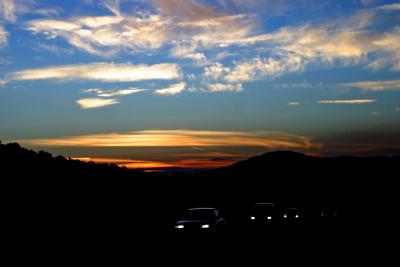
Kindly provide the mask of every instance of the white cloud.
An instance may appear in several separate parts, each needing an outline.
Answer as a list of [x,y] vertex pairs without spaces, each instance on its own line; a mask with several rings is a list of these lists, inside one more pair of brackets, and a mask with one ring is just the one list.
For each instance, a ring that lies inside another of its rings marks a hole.
[[1,80],[0,78],[0,86],[4,86],[6,83],[6,81],[5,80]]
[[302,57],[294,55],[278,59],[272,58],[256,58],[242,61],[234,63],[234,66],[229,74],[224,77],[225,80],[229,82],[251,82],[257,80],[274,77],[290,72],[295,72],[303,70],[303,63],[304,61]]
[[350,83],[346,83],[341,85],[341,86],[359,88],[364,90],[373,91],[380,91],[389,90],[400,89],[400,80],[390,80],[388,81],[365,81]]
[[289,101],[288,106],[298,106],[301,104],[298,102],[290,102]]
[[241,92],[243,91],[243,87],[242,84],[238,83],[232,84],[212,83],[210,84],[207,85],[207,86],[210,92]]
[[376,100],[366,99],[354,99],[352,100],[322,100],[317,102],[320,104],[343,104],[347,105],[352,104],[371,104],[376,102]]
[[91,89],[84,90],[84,93],[93,93],[97,95],[99,97],[107,97],[124,96],[128,95],[135,94],[142,92],[148,91],[147,89],[129,88],[117,90],[106,90],[95,88]]
[[160,89],[155,90],[154,93],[158,95],[162,95],[169,96],[176,95],[181,93],[185,90],[186,84],[185,82],[181,82],[181,83],[174,84],[166,88]]
[[176,64],[138,65],[134,65],[131,63],[120,64],[108,63],[94,63],[90,64],[69,65],[54,67],[48,67],[21,71],[12,73],[9,77],[9,80],[41,80],[50,79],[69,80],[73,79],[84,80],[89,80],[107,82],[129,82],[149,80],[171,80],[181,78],[181,73],[180,69]]
[[0,48],[6,45],[8,40],[8,34],[4,29],[4,27],[0,25]]
[[396,10],[400,10],[400,3],[394,3],[392,4],[384,5],[377,8],[377,9],[382,10],[391,11]]
[[214,80],[218,80],[221,79],[231,72],[230,68],[226,67],[222,64],[218,62],[215,63],[210,66],[206,67],[205,66],[204,73],[205,78]]
[[76,101],[79,106],[83,109],[90,109],[103,107],[111,105],[118,104],[119,102],[118,100],[114,99],[93,98],[83,98],[85,99],[80,99]]
[[207,48],[232,44],[232,40],[244,38],[252,33],[256,24],[255,20],[244,14],[231,15],[216,11],[208,6],[201,4],[197,1],[188,0],[156,1],[152,3],[157,7],[158,13],[151,14],[142,12],[138,12],[133,15],[124,14],[119,8],[118,1],[106,1],[106,7],[114,14],[105,16],[72,17],[68,19],[61,19],[57,20],[47,19],[33,20],[28,23],[27,29],[37,34],[44,34],[50,39],[61,37],[74,46],[83,51],[100,56],[110,56],[122,51],[127,51],[135,53],[152,51],[169,44],[177,45],[171,52],[173,56],[182,56],[196,60],[204,60],[205,55],[197,50],[201,48]]
[[17,20],[18,15],[24,13],[28,12],[35,3],[33,0],[0,0],[0,19],[3,19],[7,21],[14,22]]

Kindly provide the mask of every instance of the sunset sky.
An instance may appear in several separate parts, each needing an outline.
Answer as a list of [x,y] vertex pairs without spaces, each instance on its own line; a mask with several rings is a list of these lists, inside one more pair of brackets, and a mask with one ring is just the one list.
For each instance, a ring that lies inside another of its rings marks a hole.
[[292,150],[320,156],[353,155],[387,155],[400,154],[400,2],[377,0],[213,0],[0,0],[0,139],[3,143],[14,142],[35,150],[45,150],[57,155],[103,162],[113,162],[130,167],[175,167],[206,168],[227,165],[253,155],[276,150]]

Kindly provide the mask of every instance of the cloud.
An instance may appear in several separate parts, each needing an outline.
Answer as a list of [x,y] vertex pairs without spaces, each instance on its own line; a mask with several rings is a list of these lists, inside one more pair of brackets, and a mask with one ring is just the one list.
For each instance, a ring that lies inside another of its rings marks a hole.
[[376,102],[376,100],[366,99],[356,99],[352,100],[323,100],[317,102],[320,104],[371,104]]
[[10,22],[15,22],[17,19],[18,15],[28,12],[35,3],[33,0],[0,0],[0,19],[3,19]]
[[115,99],[111,99],[93,98],[83,98],[85,99],[81,99],[77,100],[77,104],[83,109],[90,109],[103,107],[111,105],[118,104],[119,102],[119,101]]
[[123,96],[127,95],[136,94],[142,92],[148,91],[147,89],[129,88],[117,90],[106,90],[95,88],[91,89],[88,89],[84,90],[84,93],[93,93],[97,95],[99,97],[108,97]]
[[288,106],[298,106],[301,104],[298,102],[290,102],[289,101]]
[[0,25],[0,48],[6,45],[8,40],[8,34],[4,29],[4,27]]
[[158,12],[152,14],[148,12],[138,12],[132,15],[124,14],[119,8],[118,1],[107,1],[105,5],[113,15],[97,16],[79,16],[66,19],[45,19],[33,20],[27,23],[27,29],[36,34],[42,34],[51,39],[59,37],[63,38],[71,45],[88,53],[100,56],[111,56],[120,52],[141,53],[156,50],[166,45],[177,46],[171,50],[171,55],[194,59],[196,61],[204,59],[205,54],[196,50],[200,49],[231,44],[233,40],[244,38],[253,32],[256,22],[251,16],[244,14],[238,14],[232,15],[217,11],[212,8],[197,1],[187,0],[159,1],[152,1]]
[[365,81],[349,83],[342,84],[341,86],[348,87],[358,88],[369,91],[378,91],[391,90],[400,89],[400,80],[391,80],[387,81]]
[[271,78],[284,74],[284,73],[301,71],[303,68],[303,59],[298,56],[294,55],[278,59],[272,58],[257,58],[235,62],[234,66],[229,74],[224,77],[224,80],[231,82],[250,82],[263,79],[270,77]]
[[204,77],[208,79],[215,80],[223,79],[225,76],[231,72],[231,69],[218,62],[214,63],[210,66],[204,68]]
[[228,84],[216,83],[212,83],[207,85],[209,91],[212,92],[241,92],[243,91],[243,87],[242,84],[238,83],[234,84]]
[[400,3],[394,3],[392,4],[384,5],[377,8],[377,9],[381,10],[390,11],[400,10]]
[[155,90],[154,93],[158,95],[171,96],[176,95],[181,93],[185,90],[186,84],[185,82],[181,82],[181,83],[174,84],[166,88],[160,89]]
[[85,64],[69,65],[54,67],[48,67],[37,69],[26,70],[13,73],[9,75],[9,80],[45,80],[49,79],[68,80],[86,80],[108,82],[129,82],[149,80],[171,80],[181,78],[181,73],[180,69],[176,64],[138,65],[134,65],[131,63],[120,64],[108,63],[92,63],[90,64]]
[[200,147],[253,147],[261,147],[267,149],[321,149],[321,145],[313,142],[310,138],[283,132],[269,131],[240,132],[238,131],[206,131],[184,130],[148,130],[144,131],[136,131],[125,133],[111,133],[57,138],[45,139],[33,139],[17,140],[20,144],[38,146],[51,146],[62,147],[66,146],[77,147]]
[[221,12],[217,12],[216,10],[197,1],[193,0],[171,0],[167,1],[163,0],[152,0],[153,4],[157,7],[162,14],[174,17],[183,17],[187,19],[200,20],[208,19],[218,17],[219,17],[223,14]]

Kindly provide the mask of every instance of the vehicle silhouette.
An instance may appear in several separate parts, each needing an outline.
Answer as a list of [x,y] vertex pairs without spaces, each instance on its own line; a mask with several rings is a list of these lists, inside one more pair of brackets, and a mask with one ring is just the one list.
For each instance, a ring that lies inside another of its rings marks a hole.
[[187,211],[182,220],[178,221],[175,226],[175,230],[178,232],[214,232],[223,228],[226,223],[226,221],[218,210],[214,208],[192,208]]
[[250,225],[255,226],[270,225],[276,222],[277,216],[275,208],[273,203],[255,203],[253,207],[249,217],[250,223]]
[[337,223],[339,219],[339,212],[337,209],[329,208],[322,208],[319,214],[319,222],[325,224],[330,224]]
[[299,208],[286,208],[282,210],[281,215],[281,222],[284,224],[299,224],[304,222],[304,211]]

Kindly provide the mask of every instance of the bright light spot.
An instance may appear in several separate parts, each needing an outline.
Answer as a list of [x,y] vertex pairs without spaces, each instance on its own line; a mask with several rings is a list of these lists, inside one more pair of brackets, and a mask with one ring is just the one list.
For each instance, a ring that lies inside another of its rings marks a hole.
[[202,224],[202,229],[208,229],[210,226],[207,224],[203,225]]
[[299,218],[299,215],[296,215],[295,218]]
[[287,217],[287,215],[285,213],[283,217],[286,219]]
[[273,217],[269,216],[268,215],[267,220],[272,220],[272,218]]
[[178,225],[174,227],[177,229],[184,229],[184,225]]
[[250,217],[251,220],[255,220],[256,218],[253,216]]

